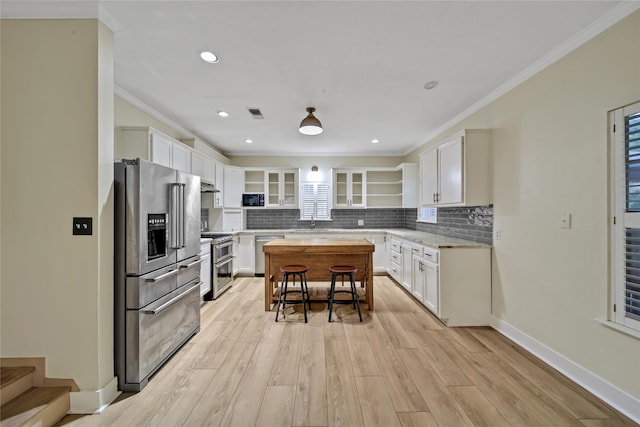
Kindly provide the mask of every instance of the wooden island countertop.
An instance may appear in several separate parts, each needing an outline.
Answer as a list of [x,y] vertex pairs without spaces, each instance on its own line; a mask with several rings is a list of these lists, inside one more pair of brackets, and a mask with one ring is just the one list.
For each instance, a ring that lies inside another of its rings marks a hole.
[[[270,311],[273,303],[277,302],[277,292],[278,284],[282,280],[280,266],[290,264],[301,264],[308,266],[307,282],[331,281],[330,265],[352,265],[357,268],[356,281],[360,281],[364,294],[362,302],[367,304],[369,310],[373,310],[373,253],[376,246],[368,240],[363,238],[312,238],[310,239],[275,239],[268,242],[262,247],[265,255],[265,311]],[[326,294],[311,291],[312,301],[317,300],[326,301]]]

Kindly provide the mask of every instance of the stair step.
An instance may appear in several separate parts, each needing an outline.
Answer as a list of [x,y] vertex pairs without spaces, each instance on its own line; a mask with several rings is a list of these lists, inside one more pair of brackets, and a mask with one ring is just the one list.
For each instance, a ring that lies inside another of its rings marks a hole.
[[33,374],[36,369],[32,366],[20,366],[16,367],[0,367],[0,405],[3,405],[26,391],[33,386]]
[[63,418],[70,408],[70,395],[71,387],[65,386],[61,387],[33,387],[0,407],[0,427],[35,426],[51,426]]

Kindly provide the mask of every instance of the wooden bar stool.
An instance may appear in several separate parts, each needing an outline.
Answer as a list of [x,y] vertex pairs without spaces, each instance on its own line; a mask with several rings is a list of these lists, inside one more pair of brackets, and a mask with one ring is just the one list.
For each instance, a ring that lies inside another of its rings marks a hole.
[[[360,323],[362,320],[359,299],[355,282],[355,273],[357,272],[357,268],[353,266],[342,265],[334,266],[329,268],[332,274],[331,285],[329,295],[329,316],[328,321],[331,322],[333,304],[353,304],[355,309],[356,305],[357,307]],[[343,285],[345,276],[348,276],[350,284],[349,290],[335,290],[336,280],[339,275],[342,279]],[[335,300],[334,298],[336,293],[348,293],[352,296],[350,300]]]
[[[308,267],[303,265],[286,265],[279,267],[282,275],[282,280],[279,288],[278,303],[275,322],[277,322],[280,308],[285,309],[286,303],[295,304],[301,302],[297,300],[287,299],[287,294],[300,293],[303,307],[305,324],[307,321],[307,312],[306,307],[308,303],[310,309],[310,296],[307,284],[306,273],[308,271]],[[292,280],[292,285],[295,285],[296,277],[299,277],[300,283],[300,289],[289,290],[288,287],[290,276]]]

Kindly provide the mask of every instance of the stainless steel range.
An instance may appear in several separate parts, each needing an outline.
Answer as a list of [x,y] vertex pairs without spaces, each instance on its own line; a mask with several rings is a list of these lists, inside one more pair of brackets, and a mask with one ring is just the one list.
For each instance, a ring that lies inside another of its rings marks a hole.
[[234,258],[233,251],[233,237],[228,234],[222,234],[214,232],[203,232],[200,237],[207,238],[212,238],[211,257],[211,276],[212,290],[210,295],[205,296],[206,299],[216,299],[226,290],[232,285],[233,279],[233,262]]

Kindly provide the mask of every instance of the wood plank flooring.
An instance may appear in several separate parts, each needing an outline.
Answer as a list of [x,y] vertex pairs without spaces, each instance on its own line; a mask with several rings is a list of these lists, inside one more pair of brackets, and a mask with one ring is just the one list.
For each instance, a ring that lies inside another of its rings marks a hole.
[[326,304],[315,304],[305,325],[299,306],[286,308],[286,318],[274,323],[275,312],[263,312],[264,283],[262,278],[237,278],[233,287],[217,300],[203,305],[200,332],[153,377],[143,392],[123,394],[100,415],[67,415],[58,426],[345,426],[453,427],[464,426],[597,426],[608,427],[637,425],[509,340],[490,328],[447,328],[386,276],[375,276],[376,308],[374,312],[363,311],[364,323],[358,322],[357,312],[349,305],[338,307],[333,322],[328,324]]

